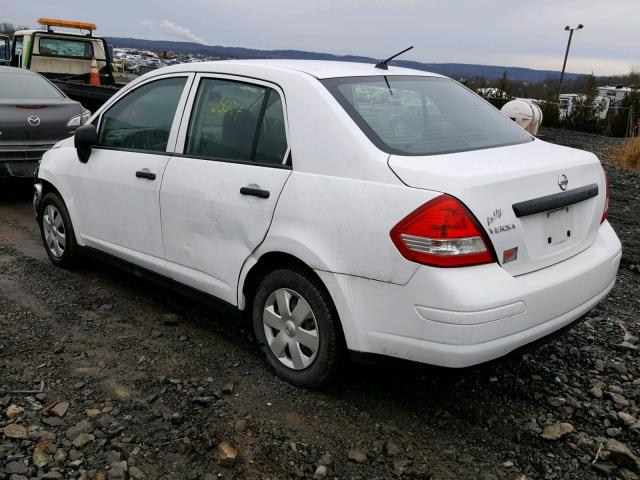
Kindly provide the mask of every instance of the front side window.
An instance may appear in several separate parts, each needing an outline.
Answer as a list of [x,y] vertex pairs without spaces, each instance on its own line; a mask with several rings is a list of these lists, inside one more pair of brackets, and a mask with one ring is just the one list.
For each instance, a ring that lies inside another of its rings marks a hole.
[[321,81],[356,123],[376,146],[387,153],[402,155],[430,155],[466,151],[510,145],[532,141],[532,137],[480,97],[452,80],[438,77],[412,76],[380,76],[325,79]]
[[102,115],[99,132],[99,146],[113,148],[142,150],[156,152],[165,152],[176,110],[186,82],[186,77],[172,77],[151,82],[137,88],[118,101]]
[[194,105],[184,151],[188,155],[223,160],[282,164],[287,148],[282,102],[277,91],[267,87],[228,80],[206,78],[201,81]]
[[39,40],[39,54],[47,56],[58,56],[90,59],[94,56],[92,43],[88,41],[62,38],[53,38],[41,37]]

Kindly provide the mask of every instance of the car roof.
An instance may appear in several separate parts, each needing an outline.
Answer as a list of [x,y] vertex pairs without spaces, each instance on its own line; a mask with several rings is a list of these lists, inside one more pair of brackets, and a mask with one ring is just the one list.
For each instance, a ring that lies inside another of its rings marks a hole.
[[294,74],[307,74],[319,79],[345,77],[392,75],[410,75],[442,77],[442,75],[418,70],[391,66],[386,70],[379,69],[372,63],[367,63],[344,61],[305,60],[265,59],[248,60],[226,60],[190,63],[176,65],[164,68],[159,71],[163,73],[176,72],[185,72],[234,73],[234,67],[254,68],[257,73],[276,70],[283,71],[289,71]]

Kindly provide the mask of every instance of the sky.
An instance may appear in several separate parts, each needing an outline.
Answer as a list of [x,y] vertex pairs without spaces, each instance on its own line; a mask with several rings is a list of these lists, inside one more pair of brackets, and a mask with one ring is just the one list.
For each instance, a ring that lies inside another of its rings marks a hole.
[[411,45],[415,48],[402,58],[430,63],[470,63],[561,70],[568,34],[563,27],[584,24],[584,28],[574,34],[566,71],[600,75],[623,74],[640,65],[640,0],[257,0],[110,0],[105,2],[66,0],[31,0],[23,2],[3,1],[0,20],[35,27],[38,16],[95,22],[98,27],[97,35],[198,42],[203,44],[269,49],[292,49],[383,58]]

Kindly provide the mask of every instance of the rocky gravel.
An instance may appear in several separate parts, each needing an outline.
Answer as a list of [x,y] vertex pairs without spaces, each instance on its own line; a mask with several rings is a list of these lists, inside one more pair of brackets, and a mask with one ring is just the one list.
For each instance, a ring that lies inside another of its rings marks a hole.
[[[92,260],[71,272],[52,267],[44,254],[30,207],[28,188],[1,189],[0,208],[0,480],[47,479],[398,479],[640,479],[640,324],[640,226],[640,175],[606,163],[612,187],[610,219],[624,243],[624,257],[617,284],[608,298],[565,335],[526,354],[479,368],[451,372],[396,361],[374,366],[351,366],[336,385],[324,391],[301,390],[274,378],[253,347],[249,325]],[[612,142],[601,137],[544,129],[540,135],[548,140],[591,149],[606,159]]]

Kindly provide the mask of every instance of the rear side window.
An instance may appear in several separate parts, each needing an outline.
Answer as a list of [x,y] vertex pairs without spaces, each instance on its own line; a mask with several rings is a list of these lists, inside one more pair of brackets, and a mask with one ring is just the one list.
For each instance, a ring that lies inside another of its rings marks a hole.
[[232,161],[282,164],[287,150],[287,145],[282,102],[277,91],[263,86],[227,80],[206,78],[201,80],[188,130],[184,153],[193,156]]
[[47,56],[57,56],[90,59],[94,54],[91,42],[80,40],[60,38],[53,38],[41,37],[39,40],[39,54]]
[[258,138],[255,155],[255,162],[274,163],[283,163],[287,150],[287,144],[283,106],[280,96],[276,90],[270,90],[263,119],[258,134]]
[[438,77],[408,76],[355,77],[326,79],[322,82],[356,123],[376,146],[387,153],[402,155],[430,155],[466,151],[510,145],[532,141],[532,137],[480,97],[452,80]]
[[122,149],[131,149],[155,152],[164,152],[167,148],[167,143],[178,104],[186,82],[186,77],[173,77],[150,82],[129,93],[117,102],[102,115],[99,132],[99,146]]

